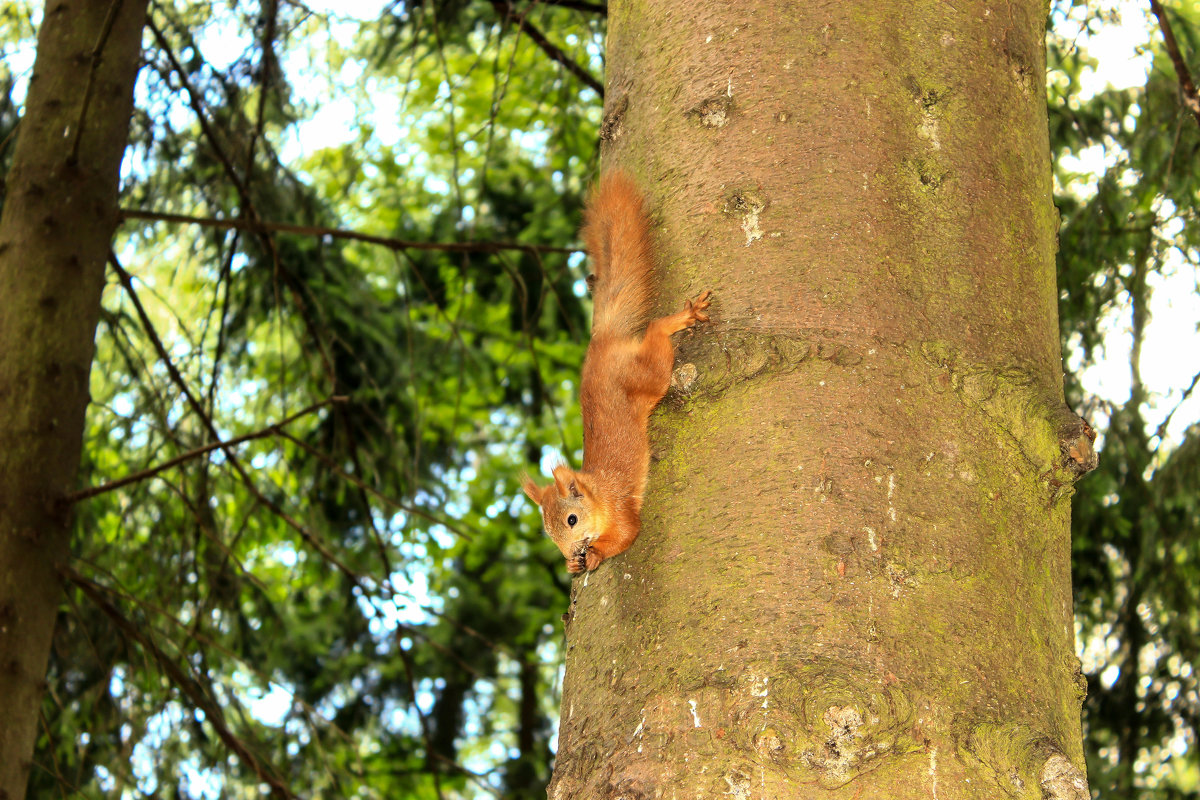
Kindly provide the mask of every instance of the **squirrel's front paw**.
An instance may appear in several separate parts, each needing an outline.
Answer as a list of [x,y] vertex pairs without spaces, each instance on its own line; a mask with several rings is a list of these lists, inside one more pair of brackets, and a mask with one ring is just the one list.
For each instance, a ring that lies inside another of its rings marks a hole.
[[605,559],[595,550],[590,548],[586,551],[585,566],[588,571],[594,570]]
[[570,573],[578,573],[591,568],[588,557],[590,552],[589,548],[585,545],[584,547],[574,554],[571,558],[567,559],[567,568]]
[[686,308],[695,322],[696,321],[705,322],[709,321],[709,316],[702,312],[709,307],[710,303],[709,299],[712,293],[710,290],[706,290],[695,300],[686,301]]

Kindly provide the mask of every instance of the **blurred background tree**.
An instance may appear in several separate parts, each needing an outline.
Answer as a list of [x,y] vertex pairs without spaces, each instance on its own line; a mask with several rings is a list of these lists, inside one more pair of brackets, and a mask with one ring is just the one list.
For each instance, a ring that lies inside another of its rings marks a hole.
[[[1089,775],[1093,792],[1104,798],[1195,798],[1200,788],[1197,736],[1200,702],[1195,668],[1200,661],[1200,407],[1195,393],[1200,375],[1198,267],[1200,236],[1200,108],[1194,84],[1200,62],[1200,7],[1186,0],[1161,7],[1156,0],[1148,5],[1060,4],[1052,11],[1048,41],[1051,67],[1048,78],[1051,138],[1062,223],[1059,258],[1060,312],[1066,358],[1068,401],[1102,432],[1100,470],[1079,484],[1073,515],[1075,593],[1078,640],[1088,684],[1085,718]],[[1122,49],[1131,60],[1120,64]]]
[[[124,177],[120,228],[99,331],[77,517],[76,557],[56,636],[29,798],[69,796],[525,798],[543,797],[554,748],[568,575],[517,487],[520,474],[562,453],[578,463],[582,438],[576,394],[589,314],[576,231],[583,193],[597,173],[606,8],[586,0],[206,4],[181,1],[152,3]],[[1200,647],[1200,400],[1200,288],[1200,124],[1183,73],[1200,73],[1200,10],[1194,0],[1174,0],[1163,10],[1123,2],[1054,2],[1048,25],[1051,136],[1061,217],[1060,289],[1069,401],[1101,431],[1101,469],[1082,483],[1075,501],[1075,580],[1079,644],[1090,691],[1085,713],[1092,790],[1102,798],[1186,798],[1199,791],[1197,652]],[[0,170],[6,170],[32,61],[40,4],[14,0],[0,10]],[[1163,44],[1169,26],[1178,58]]]

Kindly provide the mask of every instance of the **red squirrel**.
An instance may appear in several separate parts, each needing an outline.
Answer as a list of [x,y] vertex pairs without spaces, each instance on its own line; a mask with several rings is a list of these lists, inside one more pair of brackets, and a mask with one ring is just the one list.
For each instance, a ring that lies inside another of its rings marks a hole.
[[616,171],[605,174],[587,202],[581,234],[592,262],[594,306],[592,332],[582,371],[581,392],[584,444],[583,470],[575,471],[562,462],[553,469],[554,483],[541,488],[525,475],[522,490],[541,509],[545,530],[565,557],[570,573],[593,570],[605,559],[627,550],[640,532],[640,514],[649,468],[648,418],[670,386],[674,357],[672,334],[706,320],[711,292],[705,291],[695,301],[685,301],[685,310],[647,322],[654,296],[653,263],[649,222],[639,190],[626,174]]

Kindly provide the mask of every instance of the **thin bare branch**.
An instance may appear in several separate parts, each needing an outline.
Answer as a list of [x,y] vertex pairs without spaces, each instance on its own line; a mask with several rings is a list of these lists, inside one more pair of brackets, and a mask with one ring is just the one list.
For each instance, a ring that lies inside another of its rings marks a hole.
[[[50,743],[50,747],[46,748],[50,755],[54,772],[46,771],[54,777],[61,799],[66,800],[66,793],[63,786],[71,788],[73,794],[79,792],[78,788],[63,775],[57,757],[58,744],[55,740],[43,709],[39,709],[39,722],[45,735]],[[39,763],[37,765],[45,771],[44,766]]]
[[[399,656],[404,667],[407,680],[407,687],[409,691],[409,700],[418,718],[420,728],[425,744],[426,753],[432,755],[436,754],[430,725],[427,714],[422,710],[417,697],[417,682],[408,653],[397,635],[396,640],[396,652]],[[435,792],[439,800],[444,799],[439,770],[433,769],[433,776]]]
[[77,163],[82,136],[86,127],[86,116],[89,109],[95,86],[96,77],[104,49],[122,4],[122,0],[111,0],[110,6],[97,40],[91,54],[89,70],[83,98],[80,107],[70,158],[70,163]]
[[194,224],[212,228],[245,230],[257,233],[276,232],[318,237],[338,238],[380,245],[395,251],[412,250],[437,251],[456,253],[493,253],[505,251],[518,251],[532,254],[549,253],[571,254],[581,252],[580,248],[535,245],[512,242],[418,242],[368,234],[344,229],[299,225],[242,218],[236,219],[207,218],[134,209],[122,209],[120,213],[124,219],[140,219],[185,224]]
[[[109,260],[136,309],[142,326],[173,381],[182,393],[191,409],[214,440],[221,441],[220,436],[213,422],[175,366],[155,329],[132,284],[132,278],[122,266],[114,253],[110,251]],[[266,497],[258,488],[230,446],[226,445],[220,448],[246,488],[256,500],[270,510],[278,518],[290,527],[328,562],[341,571],[358,588],[363,589],[360,576],[333,553],[315,534],[285,511],[279,504]]]
[[245,173],[249,183],[253,172],[256,143],[264,136],[267,98],[271,88],[273,71],[275,66],[274,43],[277,28],[278,14],[278,4],[276,0],[267,0],[260,5],[260,15],[265,21],[263,25],[263,34],[260,44],[261,51],[258,69],[259,94],[255,126],[247,147]]
[[582,82],[597,93],[603,100],[604,94],[603,84],[551,42],[546,37],[540,30],[526,19],[526,14],[517,11],[507,0],[491,0],[491,4],[502,18],[508,18],[516,22],[520,31],[526,35],[553,60],[559,63]]
[[1157,19],[1164,38],[1164,44],[1175,69],[1183,97],[1184,104],[1191,112],[1200,125],[1200,95],[1194,82],[1187,64],[1180,50],[1171,25],[1163,7],[1158,0],[1150,0],[1150,6]]
[[1175,406],[1166,416],[1156,429],[1155,436],[1161,440],[1164,438],[1170,423],[1175,413],[1190,397],[1200,383],[1200,372],[1193,377],[1189,386],[1185,389],[1179,402]]
[[249,214],[254,215],[249,199],[247,187],[226,153],[210,123],[200,95],[188,79],[186,71],[175,55],[161,28],[155,23],[152,16],[148,16],[146,24],[153,34],[159,46],[170,62],[184,89],[203,133],[214,154],[221,163],[228,178],[233,184]]
[[275,769],[261,762],[243,741],[234,734],[227,724],[221,707],[192,676],[188,674],[137,625],[126,617],[102,595],[103,587],[67,566],[60,568],[65,578],[77,586],[101,612],[105,614],[124,636],[140,644],[152,657],[172,683],[206,714],[206,722],[210,723],[220,739],[265,783],[271,787],[272,794],[286,798],[294,797]]
[[[209,121],[201,95],[191,84],[188,74],[171,48],[164,34],[149,15],[146,22],[183,86],[205,138],[239,196],[241,215],[253,224],[259,224],[259,216],[255,208],[245,179],[238,174]],[[252,228],[259,238],[265,252],[270,255],[274,267],[276,306],[281,307],[278,295],[278,279],[281,275],[291,291],[294,303],[320,356],[333,391],[337,390],[336,372],[324,342],[318,334],[319,329],[312,317],[304,300],[303,288],[290,273],[282,269],[275,242],[268,229]]]
[[249,441],[279,434],[284,426],[333,402],[347,402],[349,398],[342,396],[335,396],[310,405],[279,421],[259,430],[226,440],[214,442],[185,452],[158,465],[101,485],[90,487],[68,496],[67,500],[73,503],[99,495],[152,477],[166,470],[217,449],[223,449]]
[[582,0],[535,0],[544,5],[551,5],[589,13],[594,13],[607,18],[607,5],[600,3],[593,3]]
[[473,539],[473,534],[455,523],[438,517],[418,507],[403,503],[380,492],[367,484],[359,478],[347,472],[336,463],[333,458],[314,447],[284,431],[278,431],[280,435],[322,462],[334,474],[384,503],[411,515],[423,518],[430,522],[442,526],[469,541]]

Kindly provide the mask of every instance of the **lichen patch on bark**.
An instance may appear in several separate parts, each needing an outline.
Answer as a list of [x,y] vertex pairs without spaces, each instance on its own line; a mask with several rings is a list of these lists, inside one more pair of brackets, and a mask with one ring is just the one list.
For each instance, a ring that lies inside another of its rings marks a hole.
[[745,245],[747,246],[764,237],[764,233],[761,226],[761,218],[768,205],[766,199],[756,191],[738,191],[728,197],[725,204],[725,212],[740,218],[740,226],[745,238]]
[[1091,796],[1085,774],[1061,754],[1055,754],[1047,760],[1041,772],[1039,784],[1045,800],[1088,800]]

